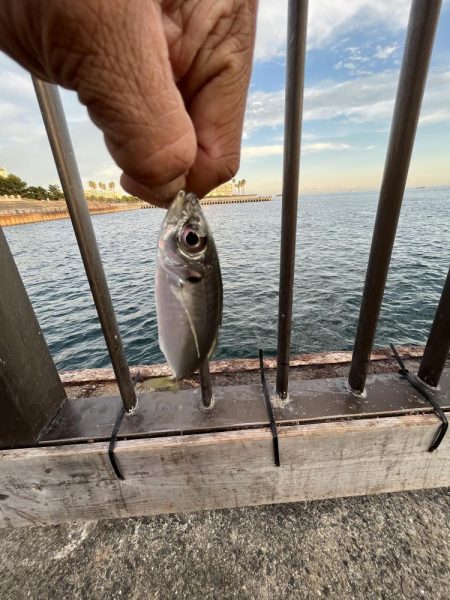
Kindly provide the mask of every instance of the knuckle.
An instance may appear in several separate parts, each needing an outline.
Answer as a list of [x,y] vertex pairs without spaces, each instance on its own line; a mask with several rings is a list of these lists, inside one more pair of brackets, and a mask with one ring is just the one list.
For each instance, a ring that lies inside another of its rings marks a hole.
[[167,146],[161,149],[148,159],[148,175],[149,183],[156,185],[162,185],[186,173],[193,165],[195,158],[195,149],[191,149],[191,147],[184,142],[177,141],[176,143]]
[[236,175],[239,170],[240,164],[240,158],[239,154],[233,154],[223,158],[218,166],[218,175],[219,183],[224,183]]

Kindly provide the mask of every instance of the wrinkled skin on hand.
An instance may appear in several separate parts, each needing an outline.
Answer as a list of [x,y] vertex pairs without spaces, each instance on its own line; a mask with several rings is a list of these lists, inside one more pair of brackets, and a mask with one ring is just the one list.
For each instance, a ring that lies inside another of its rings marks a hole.
[[0,48],[38,77],[76,91],[81,102],[87,107],[90,117],[102,131],[110,153],[123,172],[121,183],[128,192],[163,207],[183,186],[201,197],[219,184],[231,178],[238,170],[245,100],[249,82],[254,41],[257,0],[1,0],[0,5]]

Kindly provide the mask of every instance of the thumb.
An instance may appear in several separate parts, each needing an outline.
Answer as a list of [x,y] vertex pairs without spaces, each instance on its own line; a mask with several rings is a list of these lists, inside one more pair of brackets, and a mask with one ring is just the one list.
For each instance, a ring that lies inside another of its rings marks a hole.
[[186,111],[182,97],[174,82],[165,35],[163,30],[159,4],[137,0],[129,2],[104,0],[102,14],[98,17],[102,25],[88,41],[88,60],[83,64],[77,83],[77,89],[80,101],[86,105],[92,119],[104,133],[106,144],[112,156],[123,171],[122,184],[132,193],[161,204],[184,186],[186,173],[194,163],[197,149],[194,127]]
[[[0,13],[0,29],[6,24],[8,35],[0,44],[10,55],[39,76],[77,91],[80,101],[87,106],[90,117],[103,132],[106,144],[113,158],[124,173],[122,181],[127,190],[161,205],[184,185],[186,173],[195,161],[197,146],[194,128],[185,108],[183,100],[174,82],[159,3],[146,0],[85,0],[79,3],[68,0],[49,0],[40,4],[40,13],[32,24],[25,16],[36,3],[29,0],[16,0],[5,4]],[[30,28],[30,32],[24,32],[24,26]]]

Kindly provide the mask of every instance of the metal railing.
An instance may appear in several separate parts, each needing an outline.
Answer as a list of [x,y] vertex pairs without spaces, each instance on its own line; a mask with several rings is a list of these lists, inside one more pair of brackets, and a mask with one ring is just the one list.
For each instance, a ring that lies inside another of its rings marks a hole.
[[450,349],[450,270],[449,270],[432,326],[418,372],[418,377],[423,381],[432,387],[437,387],[443,371]]
[[367,375],[368,363],[372,349],[398,223],[414,141],[441,4],[441,0],[413,0],[410,15],[388,147],[377,213],[358,324],[349,379],[350,388],[359,393],[363,392]]
[[291,344],[292,314],[296,240],[300,153],[304,82],[308,4],[308,0],[290,0],[288,10],[287,55],[286,70],[285,119],[283,170],[282,209],[280,264],[278,330],[277,357],[277,372],[276,387],[278,395],[283,399],[287,397],[288,392],[290,348]]
[[[413,0],[411,9],[384,173],[354,348],[349,380],[350,388],[359,395],[363,392],[400,212],[440,8],[442,0]],[[5,427],[11,431],[6,446],[14,438],[18,444],[33,443],[55,409],[64,401],[65,394],[5,240],[0,233],[0,255],[9,274],[2,282],[0,297],[0,326],[2,330],[0,349],[6,346],[11,360],[7,369],[0,369],[0,389],[3,401],[10,407],[41,402],[44,407],[41,416],[35,411],[27,415],[25,410],[13,412],[0,431],[3,439]],[[301,133],[308,6],[308,0],[289,0],[287,50],[283,184],[276,387],[279,396],[286,399],[289,389],[289,368],[292,321]],[[137,401],[108,288],[57,87],[34,79],[34,85],[83,261],[119,388],[125,410],[132,413]],[[445,285],[418,374],[422,381],[437,388],[450,347],[450,274]],[[212,390],[208,362],[200,368],[200,377],[203,405],[212,408]],[[16,329],[4,326],[20,299],[21,329],[28,329],[26,344]],[[26,385],[18,382],[28,376],[39,371],[41,385],[30,402]],[[28,354],[30,370],[22,371]],[[16,434],[22,428],[27,434]],[[28,428],[34,418],[34,428]]]
[[130,413],[136,406],[137,400],[122,342],[103,267],[97,244],[89,210],[84,193],[58,89],[55,85],[41,81],[33,77],[33,82],[57,169],[80,251],[112,364],[116,377],[125,410]]

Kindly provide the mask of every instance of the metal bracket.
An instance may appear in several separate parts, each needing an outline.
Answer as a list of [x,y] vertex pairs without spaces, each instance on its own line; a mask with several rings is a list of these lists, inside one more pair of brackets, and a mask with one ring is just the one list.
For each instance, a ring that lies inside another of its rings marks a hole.
[[400,366],[399,374],[410,383],[413,388],[418,391],[425,400],[432,406],[442,422],[434,440],[427,451],[432,452],[438,448],[444,437],[448,429],[448,420],[443,410],[421,382],[409,372],[399,355],[394,345],[391,342],[390,346],[392,351]]
[[120,468],[118,464],[114,453],[114,449],[117,439],[117,434],[121,425],[122,421],[125,411],[123,405],[121,405],[118,412],[111,436],[108,448],[108,455],[110,462],[115,474],[118,479],[123,481],[125,479],[121,472]]
[[[117,435],[121,426],[122,422],[125,412],[125,408],[123,403],[119,408],[112,432],[108,448],[108,455],[110,462],[115,474],[119,480],[124,481],[125,479],[121,471],[118,463],[115,456],[114,451],[115,446],[117,439]],[[132,380],[133,384],[133,388],[135,388],[137,384],[142,381],[142,379],[139,370],[136,375]]]
[[280,464],[279,443],[276,424],[274,416],[268,388],[264,372],[264,361],[263,352],[261,348],[259,352],[260,370],[261,380],[263,391],[264,398],[266,403],[273,440],[273,445],[275,465],[279,468]]

